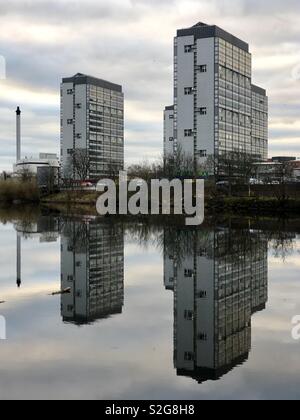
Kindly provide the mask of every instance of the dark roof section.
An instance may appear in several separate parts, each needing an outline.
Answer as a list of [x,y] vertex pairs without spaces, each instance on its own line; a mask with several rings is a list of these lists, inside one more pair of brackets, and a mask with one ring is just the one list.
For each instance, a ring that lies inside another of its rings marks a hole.
[[241,366],[248,360],[249,356],[249,351],[247,353],[238,357],[233,361],[229,364],[217,369],[205,368],[197,367],[192,371],[187,370],[183,369],[177,369],[177,376],[190,377],[195,380],[200,384],[201,384],[207,381],[217,381],[230,372],[234,370],[237,366]]
[[266,305],[267,304],[263,303],[257,306],[252,309],[252,315],[253,315],[260,312],[264,311],[266,309]]
[[100,79],[90,76],[79,73],[69,78],[63,78],[63,83],[72,83],[76,85],[89,84],[122,93],[122,86],[113,83]]
[[255,85],[252,85],[252,91],[263,96],[267,96],[266,90],[262,88]]
[[194,26],[190,28],[178,30],[177,33],[177,37],[189,36],[193,36],[197,39],[216,37],[222,38],[222,39],[247,52],[249,52],[249,45],[245,42],[238,38],[227,32],[215,25],[211,26],[204,24],[206,23],[199,22]]
[[193,26],[193,28],[200,27],[206,27],[210,26],[202,22],[199,22]]
[[174,111],[174,105],[170,106],[166,106],[165,110],[168,111]]
[[122,314],[122,306],[118,307],[117,306],[112,308],[111,308],[106,311],[97,311],[99,312],[92,315],[89,315],[85,316],[76,314],[73,316],[67,317],[63,317],[63,322],[69,324],[74,324],[79,326],[84,325],[91,325],[97,321],[100,320],[109,319],[111,316],[116,315]]

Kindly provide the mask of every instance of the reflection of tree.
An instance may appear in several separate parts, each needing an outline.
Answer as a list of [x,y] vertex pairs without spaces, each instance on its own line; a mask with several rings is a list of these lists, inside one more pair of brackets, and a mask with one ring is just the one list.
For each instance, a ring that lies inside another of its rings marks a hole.
[[137,243],[141,247],[147,248],[151,244],[155,246],[161,242],[161,238],[163,234],[163,227],[160,225],[145,223],[141,223],[137,224],[125,224],[127,238]]
[[68,245],[70,249],[77,253],[85,253],[87,248],[89,245],[91,240],[95,239],[92,235],[97,235],[97,231],[93,230],[91,232],[90,226],[92,225],[97,227],[97,225],[101,226],[105,225],[108,229],[109,234],[110,238],[110,243],[113,248],[117,243],[117,237],[116,233],[123,227],[120,223],[114,223],[105,221],[102,219],[86,220],[83,218],[71,219],[73,218],[61,218],[61,231],[64,236],[68,239]]
[[180,265],[183,258],[187,255],[196,253],[198,255],[202,252],[208,252],[212,257],[209,245],[211,242],[210,233],[208,229],[199,230],[177,229],[170,228],[166,228],[164,234],[164,243],[159,245],[163,247],[166,255],[172,256],[176,258],[178,265]]
[[[199,230],[171,229],[166,228],[165,231],[164,249],[167,254],[175,256],[179,264],[182,258],[190,254],[195,254],[199,256],[205,256],[210,259],[215,258],[225,258],[233,263],[240,263],[237,260],[237,255],[246,255],[250,253],[255,249],[257,251],[263,251],[264,243],[260,238],[260,232],[255,233],[245,229],[222,229],[208,228]],[[217,236],[211,234],[213,231]]]
[[20,222],[18,222],[18,231],[22,232],[24,238],[27,239],[32,232],[34,231],[35,223],[30,221],[31,220],[23,220]]
[[88,225],[82,221],[64,220],[62,228],[62,232],[68,239],[68,246],[74,250],[74,252],[85,252],[85,251],[89,242]]
[[25,226],[27,222],[28,223],[36,223],[41,214],[41,210],[38,206],[31,207],[33,206],[25,206],[21,205],[23,206],[18,206],[2,208],[0,206],[0,220],[2,224],[11,223],[24,223]]
[[271,224],[258,222],[256,229],[245,228],[245,224],[240,227],[236,224],[232,229],[230,221],[222,224],[222,228],[217,225],[212,224],[207,226],[193,229],[189,229],[182,225],[168,225],[166,226],[148,223],[134,224],[127,224],[126,227],[127,236],[136,242],[141,246],[145,246],[151,244],[157,247],[161,252],[165,251],[169,255],[175,256],[179,260],[186,255],[195,251],[193,243],[197,243],[198,248],[196,252],[201,254],[204,250],[208,250],[208,257],[213,258],[210,251],[213,239],[209,236],[212,229],[224,233],[223,235],[218,235],[218,244],[214,244],[214,256],[219,258],[231,256],[234,262],[237,254],[244,253],[245,255],[255,248],[258,252],[263,250],[266,239],[269,244],[269,249],[274,252],[274,256],[285,260],[294,250],[295,244],[294,240],[295,236],[289,229],[289,225],[287,221],[280,221],[274,220]]
[[289,226],[289,221],[285,219],[281,219],[276,221],[277,222],[272,224],[272,229],[268,228],[268,229],[263,230],[263,234],[267,237],[269,243],[269,247],[270,251],[272,251],[275,258],[279,258],[285,261],[287,257],[293,253],[295,246],[295,234]]
[[283,260],[284,261],[290,256],[293,254],[295,246],[294,235],[292,235],[286,232],[281,232],[276,234],[270,241],[270,248],[273,252],[275,258],[279,258]]

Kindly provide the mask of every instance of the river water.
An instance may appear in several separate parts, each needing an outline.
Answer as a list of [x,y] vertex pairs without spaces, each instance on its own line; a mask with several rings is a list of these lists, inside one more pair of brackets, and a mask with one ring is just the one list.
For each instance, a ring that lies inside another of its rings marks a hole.
[[151,225],[147,223],[129,223],[84,217],[64,217],[24,211],[10,215],[0,212],[0,336],[6,340],[0,340],[0,399],[280,399],[300,398],[300,341],[293,330],[292,319],[300,313],[300,229],[286,221],[259,223],[247,220],[236,221],[212,221],[197,229],[190,229],[177,225]]

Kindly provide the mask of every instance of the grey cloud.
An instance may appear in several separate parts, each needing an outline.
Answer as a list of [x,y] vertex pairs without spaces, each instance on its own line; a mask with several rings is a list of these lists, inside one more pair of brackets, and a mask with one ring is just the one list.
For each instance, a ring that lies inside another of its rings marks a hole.
[[280,0],[263,0],[265,1],[257,0],[214,0],[213,2],[218,8],[222,14],[229,15],[237,14],[247,16],[252,15],[259,16],[264,15],[270,16],[270,14],[275,15],[280,15],[285,14],[289,12],[294,13],[300,10],[300,4],[298,0],[288,0],[284,1]]
[[[296,23],[300,2],[292,0],[283,1],[233,0],[194,1],[192,6],[186,10],[179,9],[181,0],[122,0],[109,2],[88,0],[84,2],[74,1],[39,1],[12,0],[0,5],[0,22],[20,22],[20,31],[28,29],[37,24],[49,24],[57,33],[57,39],[49,42],[36,38],[31,42],[12,37],[8,41],[4,33],[0,34],[0,54],[6,56],[8,77],[11,82],[26,86],[34,92],[50,92],[59,95],[59,85],[62,77],[82,72],[123,84],[127,102],[134,103],[137,113],[136,118],[131,115],[126,123],[129,149],[126,153],[127,160],[143,154],[146,142],[147,154],[161,153],[162,121],[158,116],[166,104],[172,103],[172,89],[173,37],[177,28],[191,25],[200,20],[216,24],[248,41],[257,58],[280,57],[282,53],[288,58],[300,49],[300,26]],[[284,123],[296,121],[299,115],[299,83],[291,80],[293,67],[283,63],[280,69],[273,68],[267,61],[263,69],[254,70],[253,83],[267,87],[270,100],[270,118]],[[57,150],[58,146],[59,102],[56,106],[38,106],[33,104],[26,109],[31,114],[27,118],[26,136],[29,146],[34,145],[35,150],[46,147]],[[7,156],[14,154],[14,119],[10,122],[8,108],[13,112],[20,99],[12,96],[11,100],[0,101],[0,108],[6,111],[0,114],[0,142],[7,142]],[[271,138],[291,137],[290,131],[283,128],[280,132],[271,129]],[[57,127],[57,134],[50,133],[46,137],[42,126],[50,121]],[[153,114],[144,124],[138,112]],[[155,17],[164,22],[161,28],[157,24]],[[1,158],[1,166],[8,161]],[[71,36],[65,36],[65,29]]]
[[120,21],[129,20],[134,20],[138,18],[137,13],[124,2],[119,1],[99,2],[92,0],[86,0],[83,2],[79,0],[62,0],[54,2],[50,0],[11,0],[8,2],[2,2],[0,6],[0,16],[4,16],[10,18],[16,16],[26,17],[30,20],[41,20],[53,23],[61,23],[78,21],[89,20],[102,20],[112,19]]

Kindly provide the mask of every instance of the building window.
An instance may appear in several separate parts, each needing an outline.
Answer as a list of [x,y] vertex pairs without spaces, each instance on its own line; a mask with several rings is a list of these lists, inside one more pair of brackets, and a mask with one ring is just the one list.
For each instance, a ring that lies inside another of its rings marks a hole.
[[194,359],[194,354],[190,352],[185,352],[184,356],[184,360],[187,361],[193,361]]
[[81,103],[77,103],[76,106],[77,109],[82,109],[82,104]]
[[187,278],[191,278],[193,275],[193,270],[187,269],[185,269],[184,274],[185,277]]
[[191,137],[193,134],[193,130],[191,129],[188,129],[184,130],[184,136],[187,137]]
[[174,140],[174,137],[170,137],[169,140],[171,142],[175,141]]
[[73,123],[73,119],[68,119],[67,122],[68,125],[72,125]]
[[184,90],[184,94],[187,95],[192,95],[193,93],[193,88],[191,87],[186,87]]
[[206,107],[202,107],[198,109],[200,110],[199,111],[200,115],[207,115],[207,108]]
[[82,134],[78,133],[77,135],[76,133],[76,138],[79,139],[80,139],[82,138]]
[[198,336],[198,340],[201,341],[207,341],[208,338],[206,333],[199,333]]
[[169,119],[174,119],[174,115],[169,115]]
[[67,92],[68,95],[73,95],[74,92],[73,89],[68,89]]
[[193,311],[189,310],[185,310],[184,315],[185,320],[190,321],[192,321],[194,316]]
[[199,152],[199,156],[202,157],[207,157],[207,150],[200,150]]
[[200,65],[199,67],[199,71],[202,73],[206,73],[207,71],[207,65]]
[[186,45],[184,48],[185,53],[191,53],[193,49],[193,45]]
[[207,296],[207,292],[202,290],[197,293],[197,298],[201,299],[205,299]]
[[68,155],[72,155],[74,151],[73,149],[68,149],[67,152]]

